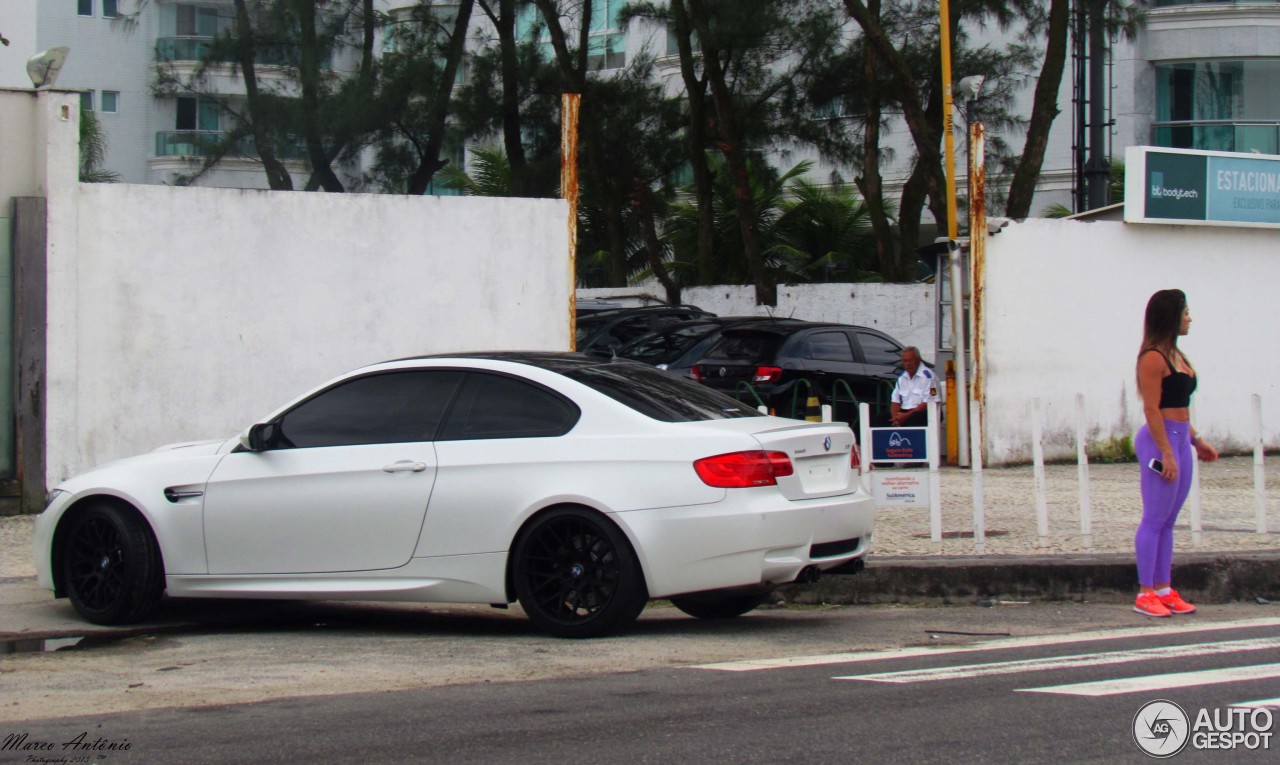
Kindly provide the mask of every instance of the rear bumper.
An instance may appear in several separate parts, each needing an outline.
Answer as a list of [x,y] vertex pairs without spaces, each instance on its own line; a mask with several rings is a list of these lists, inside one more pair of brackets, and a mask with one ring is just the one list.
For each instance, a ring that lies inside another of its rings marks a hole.
[[874,499],[863,492],[810,500],[791,501],[781,498],[773,487],[730,491],[722,502],[707,505],[641,510],[612,515],[631,539],[641,559],[650,596],[659,597],[717,589],[777,586],[795,581],[804,569],[813,565],[826,571],[863,557],[870,547],[874,520]]

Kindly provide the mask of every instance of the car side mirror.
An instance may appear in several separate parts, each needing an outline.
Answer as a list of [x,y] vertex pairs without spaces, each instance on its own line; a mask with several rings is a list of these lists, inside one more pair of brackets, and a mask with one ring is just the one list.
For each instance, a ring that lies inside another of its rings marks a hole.
[[276,446],[279,439],[279,423],[272,422],[254,424],[241,439],[241,444],[250,451],[257,452],[268,450]]

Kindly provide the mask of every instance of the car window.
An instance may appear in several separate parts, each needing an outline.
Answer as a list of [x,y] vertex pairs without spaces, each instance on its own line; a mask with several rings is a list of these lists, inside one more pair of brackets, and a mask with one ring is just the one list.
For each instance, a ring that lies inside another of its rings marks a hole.
[[724,362],[753,363],[772,359],[782,338],[774,333],[758,332],[742,332],[726,331],[718,343],[710,349],[704,357],[704,361],[714,360]]
[[846,333],[839,331],[813,333],[806,338],[801,349],[801,355],[805,358],[816,360],[826,360],[852,363],[854,359],[852,346]]
[[717,325],[698,323],[667,329],[640,337],[628,345],[618,349],[618,355],[622,357],[653,364],[673,360],[679,357],[701,338],[714,329]]
[[463,373],[449,370],[416,370],[375,374],[348,381],[326,390],[298,405],[278,419],[282,445],[303,448],[382,443],[400,443],[432,440],[442,415],[453,396]]
[[654,328],[652,317],[646,315],[634,317],[620,321],[608,330],[606,334],[608,346],[616,346],[628,342],[648,333]]
[[857,336],[866,364],[895,366],[901,362],[901,346],[885,337],[876,334],[865,332],[858,332]]
[[605,324],[600,320],[586,320],[579,318],[576,323],[575,334],[575,338],[578,344],[580,344],[597,331]]
[[666,422],[687,422],[761,416],[759,412],[747,405],[698,383],[637,363],[622,362],[581,367],[563,372],[567,376],[649,417]]
[[499,374],[469,373],[437,440],[459,440],[546,437],[560,436],[570,431],[580,415],[577,407],[561,396],[527,381]]

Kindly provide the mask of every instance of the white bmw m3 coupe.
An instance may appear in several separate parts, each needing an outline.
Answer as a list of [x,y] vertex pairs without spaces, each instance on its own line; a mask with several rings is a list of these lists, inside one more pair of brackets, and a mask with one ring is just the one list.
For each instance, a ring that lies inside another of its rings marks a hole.
[[668,598],[685,613],[708,618],[734,617],[755,608],[775,586],[815,578],[821,570],[860,568],[873,534],[873,499],[859,487],[855,439],[848,426],[772,418],[711,389],[639,363],[556,353],[493,353],[401,359],[360,368],[311,391],[230,440],[176,445],[93,469],[56,487],[35,526],[35,558],[40,582],[94,624],[120,624],[141,621],[163,597],[437,601],[519,605],[539,627],[558,636],[587,637],[610,633],[633,623],[649,598]]

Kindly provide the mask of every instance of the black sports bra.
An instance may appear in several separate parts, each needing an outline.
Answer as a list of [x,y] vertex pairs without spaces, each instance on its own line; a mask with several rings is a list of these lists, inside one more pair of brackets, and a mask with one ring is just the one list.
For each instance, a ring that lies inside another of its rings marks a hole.
[[1159,408],[1186,408],[1190,406],[1191,394],[1195,391],[1197,384],[1197,378],[1190,374],[1178,371],[1167,356],[1162,354],[1170,370],[1170,374],[1162,379],[1161,386],[1161,396]]

